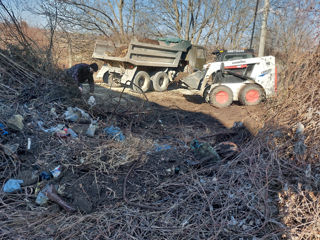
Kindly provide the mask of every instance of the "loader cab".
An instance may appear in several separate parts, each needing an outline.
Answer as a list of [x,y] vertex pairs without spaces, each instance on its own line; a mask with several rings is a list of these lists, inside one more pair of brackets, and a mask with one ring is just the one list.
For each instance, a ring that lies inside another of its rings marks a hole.
[[248,49],[244,50],[217,50],[211,53],[215,55],[216,55],[216,61],[219,62],[229,61],[243,59],[252,58],[254,57],[254,53],[253,49]]

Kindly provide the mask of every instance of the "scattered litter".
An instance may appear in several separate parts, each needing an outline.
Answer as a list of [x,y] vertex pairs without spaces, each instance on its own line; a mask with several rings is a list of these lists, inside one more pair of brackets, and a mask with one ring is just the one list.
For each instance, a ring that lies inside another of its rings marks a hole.
[[239,121],[236,122],[235,121],[232,127],[233,129],[240,128],[244,127],[244,126],[243,122]]
[[51,108],[50,113],[53,117],[58,118],[58,116],[56,112],[56,109],[55,108]]
[[157,144],[156,142],[155,147],[155,151],[158,152],[166,150],[170,150],[172,147],[168,144]]
[[69,212],[73,212],[77,210],[68,204],[58,196],[56,188],[54,185],[50,184],[51,185],[46,185],[38,194],[36,199],[36,203],[40,205],[43,205],[47,203],[49,199],[50,200],[56,203],[64,209]]
[[1,123],[0,124],[0,134],[3,135],[1,136],[8,135],[8,131],[7,131],[5,126]]
[[109,127],[107,127],[103,130],[107,133],[106,134],[110,136],[114,139],[121,142],[125,140],[125,137],[119,127],[115,127],[112,125]]
[[44,171],[40,173],[40,180],[47,180],[51,179],[51,174],[45,171]]
[[298,122],[296,130],[296,136],[300,136],[303,135],[305,127],[304,126],[301,122]]
[[30,150],[31,148],[31,138],[28,138],[27,146],[27,150]]
[[74,122],[78,122],[87,123],[91,122],[91,118],[90,115],[83,110],[79,108],[75,107],[77,108],[68,107],[66,112],[64,113],[65,119],[66,120]]
[[68,128],[67,130],[67,134],[71,136],[73,138],[78,138],[77,132],[76,134],[71,128]]
[[58,124],[57,126],[49,128],[50,129],[46,129],[43,127],[43,123],[42,121],[38,121],[37,123],[40,129],[45,132],[49,133],[53,133],[60,137],[64,137],[71,136],[72,138],[76,138],[78,137],[77,133],[76,133],[70,128],[66,128],[64,124]]
[[217,162],[221,160],[220,156],[219,155],[212,146],[208,143],[207,142],[201,143],[197,140],[196,139],[191,142],[191,148],[196,156],[197,157],[201,160],[210,160],[213,162]]
[[65,126],[64,124],[58,124],[57,126],[49,128],[50,129],[45,129],[43,126],[44,123],[42,121],[38,121],[37,124],[42,131],[49,133],[54,133],[62,130],[66,127]]
[[199,180],[201,184],[205,184],[206,182],[206,180],[202,178],[199,179]]
[[180,170],[180,167],[178,166],[175,167],[174,165],[173,167],[166,169],[166,172],[170,174],[174,174],[172,173],[176,174],[179,174]]
[[88,104],[92,107],[96,105],[96,101],[94,97],[95,96],[90,96],[90,98],[88,100]]
[[49,200],[47,196],[46,195],[46,189],[47,191],[46,186],[44,189],[39,192],[36,199],[36,203],[41,206],[46,204],[48,201]]
[[50,172],[54,178],[58,178],[61,173],[61,166],[60,165],[58,166],[52,170]]
[[21,131],[23,130],[24,126],[23,122],[24,118],[20,115],[19,114],[17,115],[13,115],[7,122],[7,126],[12,129],[14,130]]
[[94,137],[95,132],[98,126],[97,124],[97,120],[92,120],[91,123],[88,128],[86,132],[86,135],[90,137]]
[[4,146],[3,144],[4,152],[5,154],[9,156],[11,156],[16,153],[19,147],[19,144],[5,144]]
[[21,189],[21,185],[23,182],[23,180],[17,179],[9,179],[5,184],[3,188],[3,191],[7,193],[11,193]]

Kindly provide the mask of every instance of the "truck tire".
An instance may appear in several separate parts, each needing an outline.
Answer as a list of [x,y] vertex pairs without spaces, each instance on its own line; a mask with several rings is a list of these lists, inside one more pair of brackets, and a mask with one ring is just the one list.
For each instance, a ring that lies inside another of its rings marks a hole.
[[265,99],[265,95],[264,91],[261,87],[256,84],[247,84],[240,90],[238,99],[242,105],[256,105],[263,101]]
[[153,87],[155,91],[162,92],[167,90],[169,83],[169,78],[167,74],[164,72],[160,71],[156,73],[152,79]]
[[133,80],[132,87],[134,91],[139,93],[148,91],[150,87],[151,82],[150,77],[148,73],[144,71],[139,71],[136,75]]
[[113,87],[121,87],[121,83],[118,83],[120,82],[115,80],[116,78],[115,73],[113,73],[105,72],[103,76],[103,82],[107,84],[108,86]]
[[209,103],[215,107],[219,108],[223,108],[228,106],[232,103],[233,99],[233,95],[232,91],[229,87],[221,85],[222,86],[218,86],[212,89],[209,94]]

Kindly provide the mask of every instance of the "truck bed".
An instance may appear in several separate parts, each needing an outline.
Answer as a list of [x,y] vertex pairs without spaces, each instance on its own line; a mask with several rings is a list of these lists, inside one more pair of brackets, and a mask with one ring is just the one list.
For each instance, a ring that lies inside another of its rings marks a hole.
[[187,50],[190,45],[184,42],[171,47],[170,46],[166,46],[143,43],[135,41],[131,41],[128,47],[127,53],[125,57],[113,57],[108,55],[107,52],[110,47],[106,42],[102,41],[97,41],[95,47],[92,57],[96,59],[103,60],[108,63],[115,62],[131,63],[136,66],[142,66],[165,67],[177,67],[179,63],[182,53]]

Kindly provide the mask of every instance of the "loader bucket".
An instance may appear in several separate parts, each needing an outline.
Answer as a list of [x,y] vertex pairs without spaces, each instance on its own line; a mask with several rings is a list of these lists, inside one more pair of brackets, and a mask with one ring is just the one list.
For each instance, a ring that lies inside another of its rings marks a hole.
[[181,79],[180,81],[184,87],[185,86],[189,88],[187,89],[193,89],[195,90],[200,89],[200,85],[201,79],[202,81],[205,76],[206,72],[205,70],[201,70],[193,73]]

